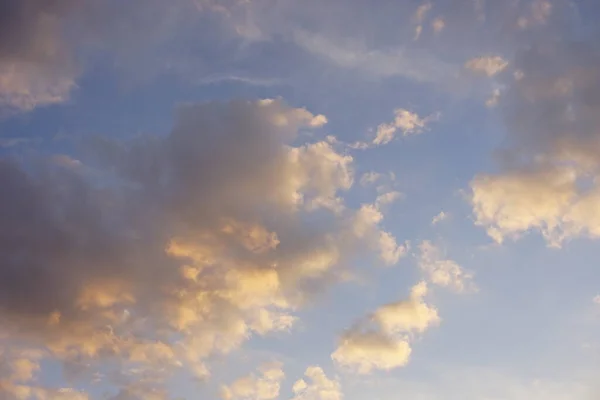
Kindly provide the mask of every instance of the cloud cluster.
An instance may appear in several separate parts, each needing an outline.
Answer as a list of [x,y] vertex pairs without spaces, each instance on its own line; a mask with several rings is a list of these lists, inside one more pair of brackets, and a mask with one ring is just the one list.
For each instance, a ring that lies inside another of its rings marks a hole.
[[305,374],[305,379],[300,379],[294,383],[293,388],[294,396],[292,400],[341,400],[343,397],[341,386],[337,379],[332,379],[328,378],[322,368],[315,366],[311,366],[306,369]]
[[[596,237],[600,236],[600,217],[594,205],[600,197],[599,177],[600,111],[600,54],[596,48],[597,34],[576,35],[573,27],[566,27],[560,40],[552,40],[544,36],[514,58],[515,78],[507,78],[507,88],[499,101],[509,134],[508,147],[500,153],[503,170],[500,174],[481,174],[471,181],[471,200],[477,224],[483,226],[495,241],[501,242],[506,238],[516,238],[531,230],[540,231],[551,246],[560,246],[564,240],[579,236]],[[538,14],[547,9],[540,1]]]
[[339,365],[359,374],[369,374],[375,370],[389,370],[404,366],[408,363],[411,352],[410,341],[415,334],[422,333],[430,327],[438,324],[440,320],[436,309],[423,301],[428,289],[426,282],[421,282],[412,288],[408,299],[384,305],[358,322],[342,335],[338,347],[332,355],[332,359]]
[[360,249],[371,248],[375,240],[384,242],[385,261],[396,262],[401,250],[393,238],[376,227],[382,216],[366,221],[359,230],[355,222],[362,211],[347,208],[340,195],[353,184],[353,159],[338,151],[327,140],[292,146],[300,130],[322,127],[327,118],[272,100],[185,105],[178,110],[174,129],[166,136],[142,136],[125,143],[100,138],[88,144],[89,160],[71,163],[37,160],[27,165],[8,160],[0,162],[0,182],[6,193],[0,200],[0,345],[28,350],[44,349],[43,358],[59,360],[71,378],[91,381],[100,372],[99,365],[114,365],[116,370],[101,378],[119,388],[113,399],[165,398],[163,385],[176,369],[200,379],[210,374],[207,358],[232,352],[252,336],[290,330],[295,320],[294,311],[342,274],[340,267]]

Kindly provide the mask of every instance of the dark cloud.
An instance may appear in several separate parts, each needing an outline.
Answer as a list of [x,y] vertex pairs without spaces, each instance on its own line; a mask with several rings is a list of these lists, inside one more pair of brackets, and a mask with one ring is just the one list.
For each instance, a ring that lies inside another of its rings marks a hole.
[[[330,159],[315,154],[305,161],[307,170],[299,163],[291,162],[289,144],[301,126],[313,123],[314,116],[305,110],[290,108],[278,101],[268,102],[235,101],[227,104],[213,103],[186,106],[179,110],[173,131],[164,137],[141,137],[128,144],[99,139],[90,145],[98,167],[93,174],[86,172],[90,167],[77,162],[64,163],[64,157],[26,164],[5,160],[0,163],[0,183],[5,193],[0,200],[0,317],[45,321],[52,312],[60,312],[64,322],[92,319],[77,301],[88,286],[122,282],[139,302],[138,312],[145,313],[166,300],[165,286],[182,284],[179,268],[181,260],[164,252],[172,239],[180,239],[187,243],[201,242],[210,233],[209,244],[227,248],[229,256],[242,258],[251,263],[273,263],[273,257],[288,268],[286,259],[299,260],[307,252],[324,247],[316,238],[323,238],[335,225],[335,219],[312,227],[295,218],[297,191],[305,191],[307,196],[318,195],[319,187],[313,188],[306,174],[319,172],[319,178],[331,179],[318,168]],[[267,224],[290,242],[266,258],[260,249],[273,247],[270,234],[262,228],[254,233],[243,233],[257,225]],[[335,181],[326,181],[327,190],[337,190]]]
[[61,38],[62,19],[66,17],[77,2],[70,0],[1,0],[0,5],[0,60],[12,59],[23,60],[29,62],[48,62],[64,55],[64,51]]

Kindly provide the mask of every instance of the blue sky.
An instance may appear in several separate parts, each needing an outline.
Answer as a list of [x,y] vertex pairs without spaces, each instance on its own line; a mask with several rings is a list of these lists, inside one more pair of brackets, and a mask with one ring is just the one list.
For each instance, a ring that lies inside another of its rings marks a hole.
[[8,0],[0,3],[0,248],[0,400],[273,400],[346,400],[411,398],[417,400],[547,400],[596,399],[600,344],[600,275],[596,263],[600,233],[600,54],[595,1],[533,0],[344,1],[340,0],[190,0],[72,1]]

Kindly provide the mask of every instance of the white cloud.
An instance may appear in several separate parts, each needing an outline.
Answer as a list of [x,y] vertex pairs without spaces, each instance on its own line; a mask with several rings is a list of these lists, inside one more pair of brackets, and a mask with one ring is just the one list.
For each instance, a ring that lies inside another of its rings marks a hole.
[[373,145],[381,145],[386,144],[392,141],[397,133],[398,131],[404,136],[416,135],[422,133],[428,123],[432,120],[436,118],[436,116],[430,116],[422,119],[418,114],[405,109],[395,109],[395,118],[393,122],[380,124],[377,129],[376,136],[373,141]]
[[270,400],[279,398],[281,382],[285,376],[280,363],[271,363],[263,365],[259,368],[260,376],[254,374],[238,379],[228,386],[222,386],[221,391],[221,398],[224,400],[243,400],[247,399],[258,400]]
[[352,219],[351,224],[351,230],[355,237],[365,240],[373,250],[377,250],[381,258],[386,265],[394,265],[398,263],[399,259],[407,253],[408,249],[408,243],[401,245],[398,244],[395,237],[390,233],[381,229],[380,225],[383,220],[383,214],[380,207],[396,199],[401,195],[397,192],[389,192],[379,196],[375,204],[364,204],[357,210]]
[[376,310],[365,319],[359,321],[343,335],[336,350],[332,354],[332,358],[338,365],[360,374],[369,374],[375,370],[389,370],[404,366],[408,363],[411,352],[411,348],[409,342],[415,334],[422,333],[430,327],[439,324],[440,319],[437,310],[424,302],[423,298],[427,293],[427,286],[425,282],[421,282],[412,288],[409,299],[384,305]]
[[293,388],[294,396],[292,400],[342,400],[343,396],[340,383],[337,379],[331,379],[327,377],[322,368],[315,366],[311,366],[306,369],[305,374],[306,379],[300,379],[294,383]]
[[419,246],[419,267],[426,275],[428,280],[434,284],[439,286],[448,287],[458,292],[472,291],[476,290],[472,274],[467,272],[459,265],[455,261],[444,258],[442,252],[434,245],[429,241],[423,241]]
[[530,230],[539,230],[549,245],[559,248],[565,239],[581,236],[596,238],[600,237],[600,213],[595,205],[600,199],[600,189],[596,178],[592,183],[591,190],[581,190],[579,185],[584,178],[572,167],[542,167],[532,171],[522,171],[495,176],[483,175],[476,177],[471,183],[472,192],[471,199],[477,224],[485,227],[489,236],[500,244],[507,238],[516,239]]
[[412,349],[406,340],[391,338],[379,332],[349,332],[341,338],[338,347],[332,355],[332,358],[338,365],[360,374],[365,375],[372,373],[375,370],[390,370],[404,366],[408,363]]
[[432,225],[436,225],[445,220],[449,218],[449,214],[443,211],[439,211],[441,212],[434,216],[431,222]]

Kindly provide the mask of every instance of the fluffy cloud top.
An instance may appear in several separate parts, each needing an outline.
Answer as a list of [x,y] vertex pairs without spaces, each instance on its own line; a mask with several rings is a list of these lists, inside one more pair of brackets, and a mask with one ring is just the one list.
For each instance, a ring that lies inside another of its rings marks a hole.
[[369,374],[375,370],[389,370],[404,366],[408,363],[411,352],[410,341],[414,334],[422,333],[430,327],[438,324],[440,320],[437,310],[424,302],[423,298],[427,293],[427,286],[425,282],[421,282],[412,288],[409,299],[384,305],[365,318],[359,321],[343,335],[337,348],[331,358],[338,364],[360,374]]
[[341,400],[343,397],[340,384],[337,379],[332,379],[328,378],[322,368],[315,366],[311,366],[306,369],[305,374],[305,379],[300,379],[294,383],[293,388],[294,396],[292,400]]
[[221,390],[221,398],[224,400],[250,399],[257,400],[270,400],[279,398],[280,384],[285,376],[280,363],[271,363],[259,367],[260,376],[252,375],[238,379],[228,386],[223,386]]

